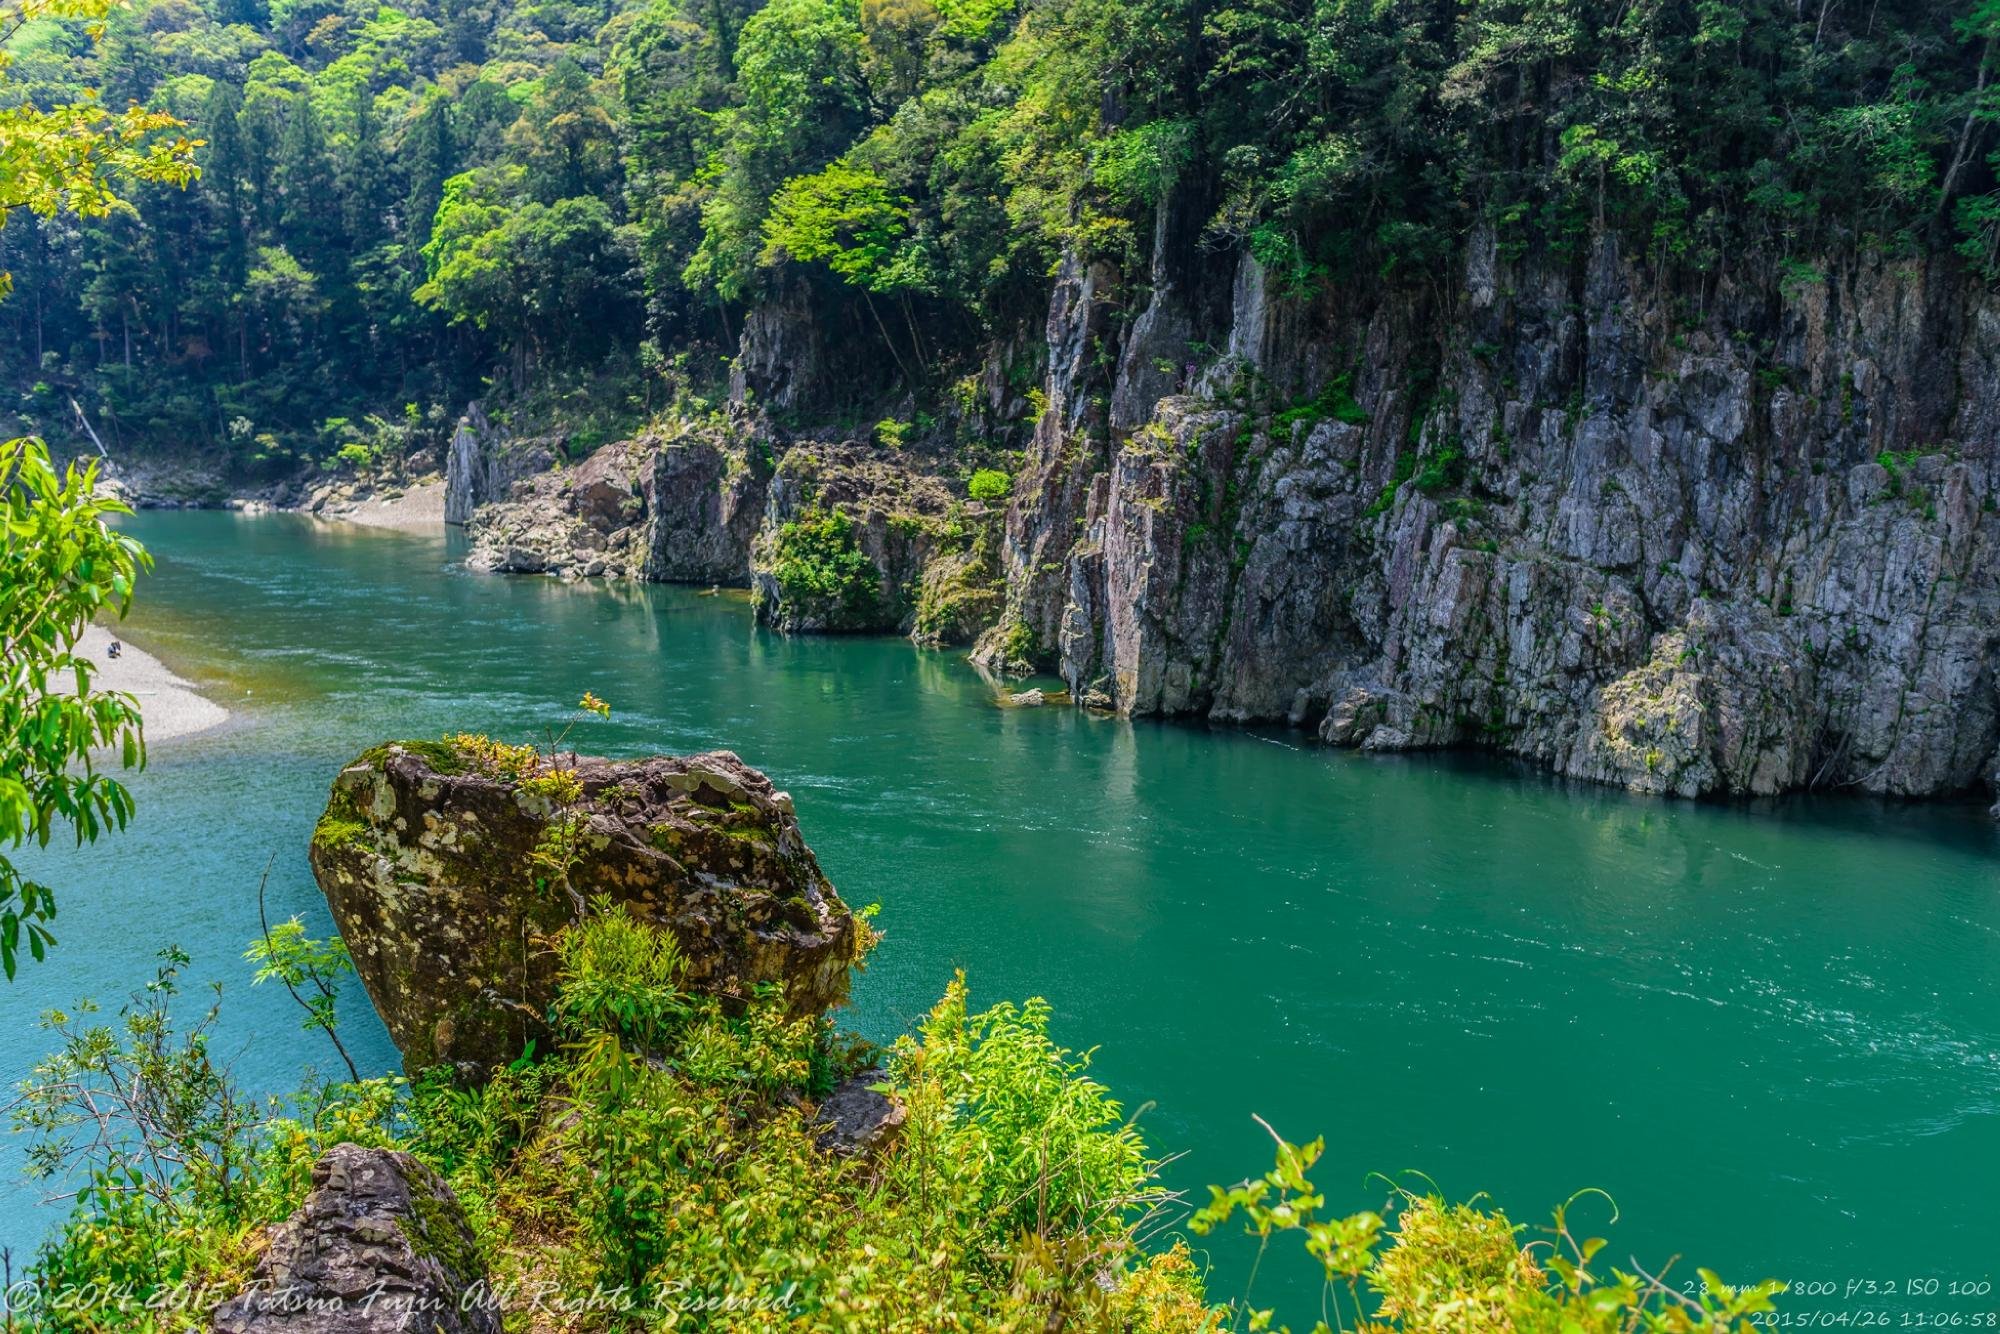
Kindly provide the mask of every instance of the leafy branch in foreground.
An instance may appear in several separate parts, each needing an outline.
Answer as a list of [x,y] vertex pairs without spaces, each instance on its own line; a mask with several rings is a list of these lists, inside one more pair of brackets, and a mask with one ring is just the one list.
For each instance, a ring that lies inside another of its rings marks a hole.
[[[102,218],[127,205],[118,192],[125,183],[143,181],[185,186],[200,173],[193,156],[202,141],[165,133],[184,126],[169,114],[133,105],[120,112],[104,107],[91,89],[74,101],[44,108],[25,98],[0,109],[0,225],[12,209],[25,208],[44,218],[66,213],[85,218]],[[109,14],[122,7],[122,0],[10,0],[0,4],[0,84],[4,84],[14,57],[7,47],[23,28],[41,19],[81,20],[93,45],[101,38]],[[11,274],[0,273],[0,297],[12,290]]]
[[[47,844],[59,828],[70,829],[79,845],[126,824],[134,808],[126,787],[98,769],[99,752],[111,751],[125,769],[144,764],[143,734],[137,701],[127,693],[92,689],[94,664],[74,651],[87,625],[101,610],[123,615],[130,605],[134,581],[151,560],[137,541],[105,526],[107,515],[130,512],[124,504],[96,495],[97,464],[73,465],[58,474],[39,440],[19,439],[0,444],[0,618],[0,848]],[[46,926],[57,910],[52,888],[23,874],[0,852],[0,968],[14,977],[22,938],[38,961],[55,939]]]
[[[1607,1241],[1575,1236],[1567,1212],[1584,1191],[1557,1209],[1547,1237],[1524,1245],[1506,1214],[1395,1187],[1395,1226],[1371,1210],[1341,1218],[1324,1216],[1325,1198],[1307,1176],[1326,1148],[1324,1138],[1295,1146],[1257,1117],[1276,1143],[1274,1166],[1267,1174],[1226,1189],[1211,1185],[1211,1201],[1190,1218],[1190,1228],[1201,1236],[1240,1214],[1260,1246],[1236,1312],[1253,1331],[1270,1329],[1275,1311],[1250,1307],[1248,1298],[1273,1235],[1301,1232],[1307,1252],[1323,1267],[1325,1312],[1312,1331],[1442,1328],[1465,1331],[1557,1330],[1577,1334],[1750,1334],[1753,1317],[1770,1311],[1782,1284],[1769,1282],[1738,1289],[1704,1268],[1691,1291],[1677,1289],[1633,1263],[1633,1273],[1592,1267]],[[1363,1291],[1377,1299],[1371,1316]]]
[[337,1006],[340,978],[353,973],[353,964],[344,941],[338,935],[323,939],[308,938],[301,920],[295,916],[273,929],[266,910],[267,867],[257,887],[261,936],[246,949],[244,959],[259,965],[252,984],[278,980],[306,1014],[301,1026],[307,1030],[324,1032],[345,1065],[353,1083],[362,1082],[357,1066],[337,1030]]

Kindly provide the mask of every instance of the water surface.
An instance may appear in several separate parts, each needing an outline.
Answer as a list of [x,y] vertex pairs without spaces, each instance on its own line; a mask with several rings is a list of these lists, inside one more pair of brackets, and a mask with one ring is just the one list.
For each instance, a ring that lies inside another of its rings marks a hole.
[[[1732,1278],[1994,1280],[2000,1142],[2000,840],[1977,805],[1893,806],[1840,798],[1731,807],[1682,805],[1562,784],[1517,767],[1430,756],[1379,758],[1300,747],[1294,737],[1100,719],[1059,708],[1001,710],[961,657],[887,640],[785,639],[754,629],[742,601],[679,590],[585,587],[465,574],[446,542],[265,516],[142,514],[129,525],[159,558],[130,633],[238,712],[223,731],[161,748],[135,785],[141,814],[125,836],[36,863],[62,890],[61,948],[0,995],[6,1078],[18,1078],[45,1044],[31,1016],[80,993],[115,998],[174,940],[225,986],[227,1044],[251,1081],[281,1089],[323,1054],[280,992],[251,988],[239,953],[256,928],[255,885],[269,861],[273,908],[327,922],[303,852],[333,773],[367,744],[461,730],[536,737],[588,688],[618,711],[576,733],[580,746],[612,754],[732,748],[794,793],[807,838],[850,903],[880,902],[887,937],[856,987],[852,1023],[885,1039],[922,1014],[961,967],[979,1000],[1047,996],[1062,1040],[1098,1049],[1096,1072],[1136,1108],[1155,1147],[1180,1152],[1170,1180],[1191,1190],[1269,1166],[1257,1112],[1292,1138],[1328,1137],[1321,1183],[1341,1209],[1380,1206],[1384,1190],[1368,1173],[1422,1169],[1454,1196],[1484,1191],[1530,1224],[1581,1187],[1602,1187],[1623,1209],[1611,1250],[1655,1268],[1680,1252]],[[25,1251],[55,1217],[23,1186],[0,1199],[0,1238]],[[347,1031],[370,1066],[389,1069],[395,1056],[373,1014],[357,1003]],[[1299,1267],[1277,1266],[1258,1295],[1294,1297],[1296,1324],[1313,1318]],[[1234,1240],[1213,1247],[1218,1296],[1239,1290],[1246,1251]],[[1899,1312],[1993,1309],[1940,1291],[1936,1298],[1875,1301]]]

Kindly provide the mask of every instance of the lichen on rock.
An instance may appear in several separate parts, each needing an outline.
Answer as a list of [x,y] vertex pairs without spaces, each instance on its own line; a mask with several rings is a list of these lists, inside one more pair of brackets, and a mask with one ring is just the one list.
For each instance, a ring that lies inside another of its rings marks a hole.
[[[373,747],[339,774],[310,848],[311,864],[375,1006],[413,1072],[449,1063],[470,1079],[519,1057],[527,1043],[551,1040],[546,1016],[556,984],[554,959],[543,942],[599,898],[626,906],[637,919],[674,934],[686,956],[691,987],[741,997],[760,982],[781,984],[795,1013],[819,1012],[846,999],[849,971],[869,936],[830,885],[801,835],[789,796],[729,752],[620,761],[564,756],[499,766],[477,747],[418,742]],[[554,831],[566,830],[573,859],[557,885],[538,856]],[[567,773],[573,802],[549,796],[548,772]]]

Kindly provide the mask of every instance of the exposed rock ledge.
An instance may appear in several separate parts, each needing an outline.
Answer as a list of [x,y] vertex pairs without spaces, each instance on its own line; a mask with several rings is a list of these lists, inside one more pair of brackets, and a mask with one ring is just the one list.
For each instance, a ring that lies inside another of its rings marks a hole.
[[[1073,700],[1130,714],[1285,723],[1337,745],[1376,750],[1471,747],[1530,758],[1560,774],[1685,796],[1761,795],[1810,788],[1937,798],[2000,785],[2000,295],[1950,257],[1820,256],[1805,283],[1752,255],[1692,284],[1600,235],[1574,251],[1513,253],[1483,230],[1465,248],[1461,284],[1333,284],[1313,297],[1286,297],[1251,255],[1216,261],[1166,246],[1151,273],[1063,263],[1052,292],[1026,464],[1014,467],[1002,538],[899,507],[894,479],[879,474],[900,464],[913,496],[927,463],[904,454],[765,437],[708,446],[702,466],[677,466],[671,499],[657,485],[681,442],[664,442],[651,476],[649,559],[629,566],[651,579],[755,582],[769,623],[788,629],[910,629],[938,643],[978,636],[975,660],[996,671],[1054,671]],[[817,616],[775,578],[783,526],[808,506],[836,506],[888,595],[871,617]],[[791,404],[793,421],[836,399],[829,350],[780,302],[760,312],[738,367],[754,380],[753,401]],[[996,421],[961,423],[984,439],[1022,427],[1029,410],[992,398]],[[818,349],[781,366],[772,347]]]
[[302,1207],[274,1230],[246,1291],[217,1308],[210,1321],[218,1334],[500,1334],[500,1312],[487,1297],[476,1241],[454,1194],[434,1171],[406,1153],[341,1144],[328,1151],[313,1168],[313,1189]]
[[[518,1057],[531,1039],[546,1047],[556,962],[541,940],[573,919],[577,902],[606,897],[679,939],[687,955],[692,986],[738,996],[761,982],[781,983],[795,1012],[819,1012],[846,999],[850,966],[866,943],[865,930],[841,901],[803,840],[788,796],[729,752],[625,761],[558,756],[554,763],[574,773],[582,798],[564,812],[532,777],[523,783],[449,744],[410,742],[371,749],[340,774],[312,841],[311,865],[371,998],[412,1072],[449,1062],[470,1079]],[[566,817],[576,823],[576,857],[566,893],[535,871],[536,846]]]

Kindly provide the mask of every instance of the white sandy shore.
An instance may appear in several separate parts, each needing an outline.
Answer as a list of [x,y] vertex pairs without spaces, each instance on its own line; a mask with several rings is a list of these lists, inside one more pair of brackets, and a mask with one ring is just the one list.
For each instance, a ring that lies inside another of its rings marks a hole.
[[[107,652],[115,632],[95,624],[87,627],[76,651],[93,663],[92,686],[130,693],[138,700],[148,745],[201,732],[222,724],[228,717],[228,710],[197,693],[191,684],[176,676],[152,656],[122,640],[120,656],[112,659]],[[56,684],[58,690],[73,691],[73,682],[65,679]]]
[[330,507],[321,513],[321,517],[376,528],[425,533],[442,533],[444,529],[445,482],[439,481],[411,486],[395,499],[371,499],[357,502],[338,509]]

